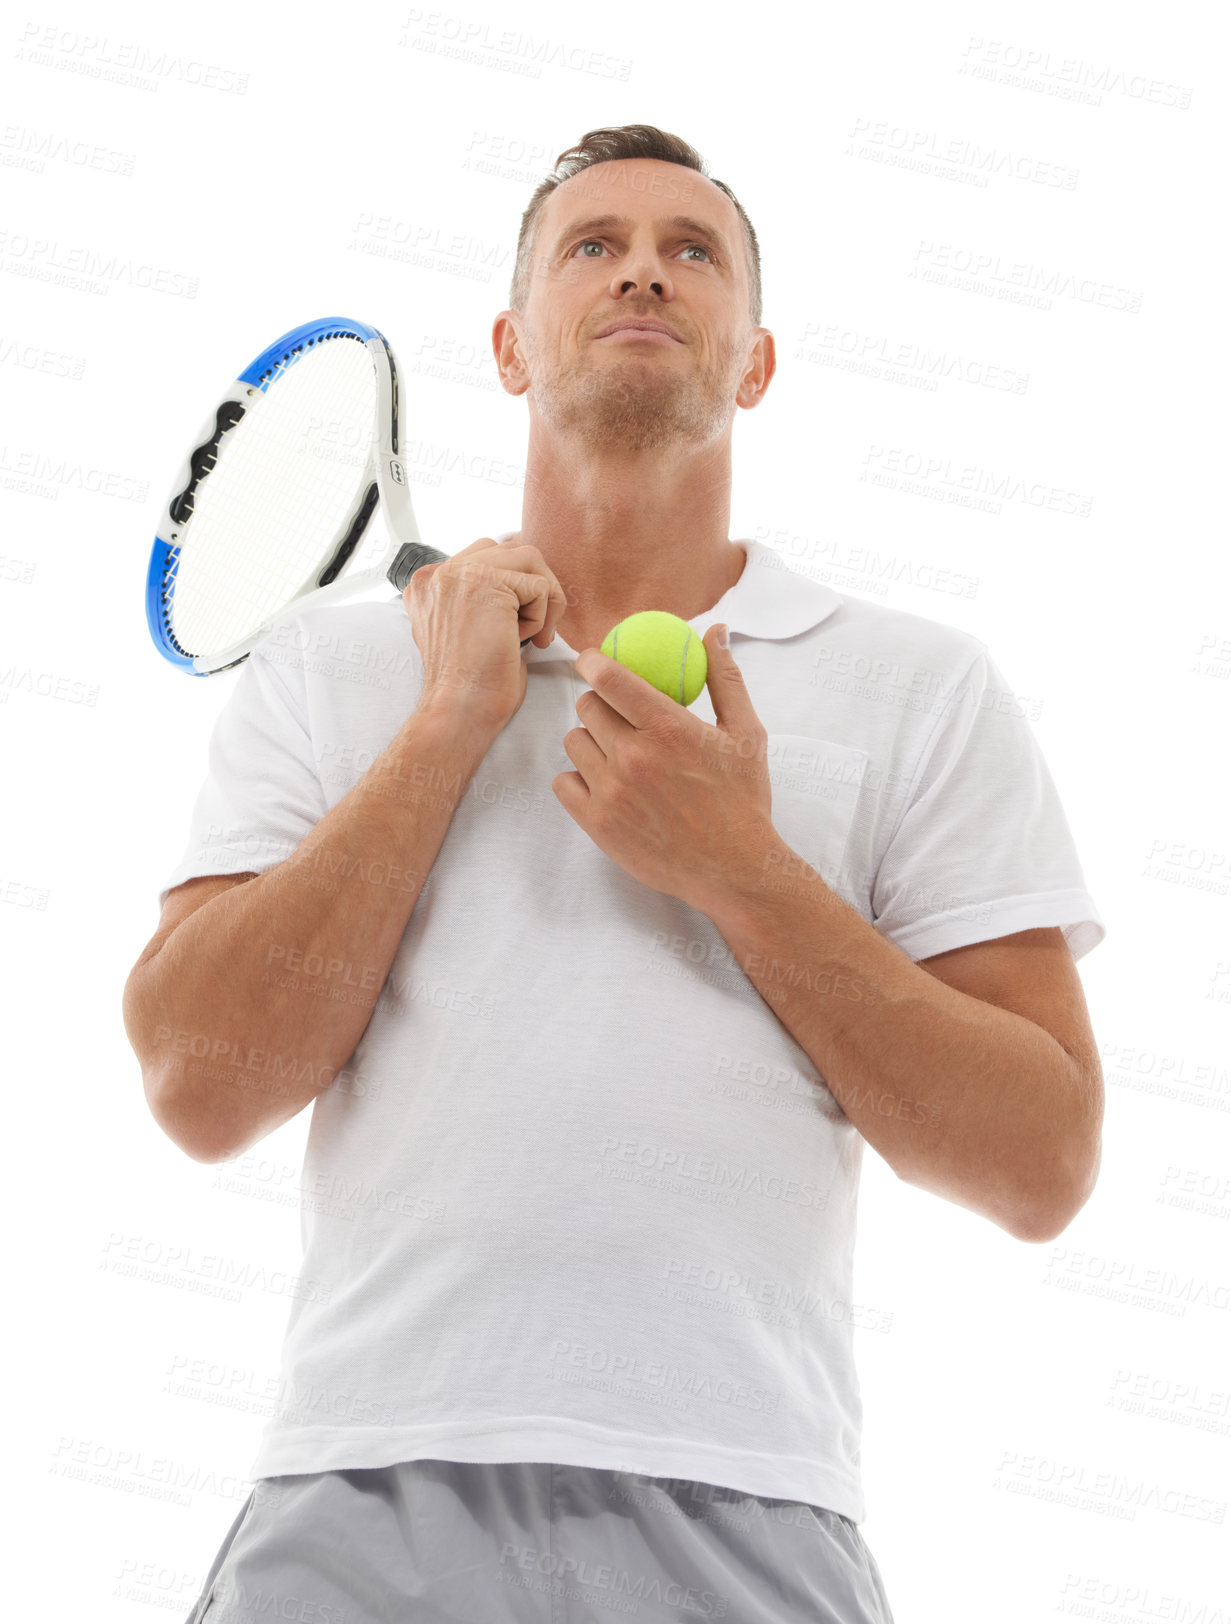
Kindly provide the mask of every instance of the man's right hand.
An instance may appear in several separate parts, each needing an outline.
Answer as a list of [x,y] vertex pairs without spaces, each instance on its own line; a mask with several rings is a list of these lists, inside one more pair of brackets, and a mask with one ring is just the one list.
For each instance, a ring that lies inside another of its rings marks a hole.
[[520,708],[526,694],[528,674],[521,652],[521,639],[531,636],[536,647],[547,648],[568,605],[562,588],[537,547],[530,545],[507,546],[482,538],[442,563],[425,566],[412,574],[402,594],[425,669],[424,687],[417,710],[442,710],[500,731]]

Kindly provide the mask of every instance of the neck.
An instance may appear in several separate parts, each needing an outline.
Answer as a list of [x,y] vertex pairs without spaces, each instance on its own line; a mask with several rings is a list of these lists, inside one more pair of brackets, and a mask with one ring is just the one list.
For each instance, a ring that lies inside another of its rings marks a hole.
[[731,471],[729,438],[698,448],[592,454],[572,443],[562,455],[549,455],[532,433],[523,501],[522,528],[506,545],[529,543],[538,547],[566,593],[568,608],[557,626],[557,635],[576,652],[599,646],[608,631],[629,615],[650,608],[691,620],[713,607],[740,577],[747,554],[729,540]]

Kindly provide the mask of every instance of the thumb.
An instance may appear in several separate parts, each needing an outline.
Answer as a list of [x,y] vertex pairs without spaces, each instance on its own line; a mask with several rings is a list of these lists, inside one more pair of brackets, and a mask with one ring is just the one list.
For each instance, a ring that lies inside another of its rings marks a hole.
[[728,635],[728,627],[722,623],[717,623],[708,630],[703,639],[707,657],[707,685],[717,721],[722,726],[745,724],[748,720],[751,704],[741,671],[729,646],[724,646],[719,637]]

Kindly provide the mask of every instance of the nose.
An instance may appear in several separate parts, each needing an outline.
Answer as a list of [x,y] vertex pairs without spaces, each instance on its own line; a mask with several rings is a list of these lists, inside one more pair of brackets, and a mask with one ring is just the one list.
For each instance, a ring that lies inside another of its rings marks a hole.
[[[660,297],[667,297],[667,284],[665,278],[650,279],[648,276],[645,281],[647,287]],[[630,289],[638,289],[642,284],[636,279],[625,276],[626,277],[615,279],[618,286],[618,290],[621,295],[627,294]]]
[[648,291],[664,299],[673,299],[673,286],[662,259],[652,246],[641,244],[630,249],[624,263],[612,277],[612,294],[622,297],[633,291]]

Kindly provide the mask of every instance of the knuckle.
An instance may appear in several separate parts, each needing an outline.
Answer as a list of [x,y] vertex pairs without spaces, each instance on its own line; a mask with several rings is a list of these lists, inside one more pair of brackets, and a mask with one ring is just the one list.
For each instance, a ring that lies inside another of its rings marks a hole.
[[656,717],[642,729],[654,744],[672,751],[683,746],[686,741],[686,730],[682,721],[673,716],[662,718]]

